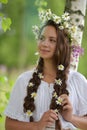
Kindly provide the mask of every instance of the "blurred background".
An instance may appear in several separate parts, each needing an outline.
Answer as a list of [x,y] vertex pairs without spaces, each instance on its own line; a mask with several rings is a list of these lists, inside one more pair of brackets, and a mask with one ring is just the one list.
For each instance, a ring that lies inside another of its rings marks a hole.
[[[5,32],[0,28],[0,130],[4,130],[4,116],[3,112],[8,102],[8,101],[12,87],[16,79],[19,74],[32,68],[36,63],[38,57],[36,56],[35,55],[36,50],[37,51],[35,38],[33,33],[32,30],[32,25],[37,25],[39,24],[38,15],[38,8],[42,7],[47,8],[51,8],[52,11],[58,15],[61,15],[64,11],[65,4],[66,0],[61,0],[63,1],[57,0],[47,0],[46,2],[43,0],[42,1],[42,3],[40,3],[40,0],[9,0],[7,4],[0,4],[0,12],[2,12],[6,15],[4,16],[10,17],[12,21],[11,28],[12,29],[8,30]],[[82,47],[83,47],[85,52],[84,55],[85,56],[80,57],[78,69],[78,71],[84,75],[87,79],[87,73],[86,68],[87,62],[86,58],[87,54],[87,16],[86,14],[85,21],[85,25],[82,43]],[[87,10],[86,13],[87,15]]]

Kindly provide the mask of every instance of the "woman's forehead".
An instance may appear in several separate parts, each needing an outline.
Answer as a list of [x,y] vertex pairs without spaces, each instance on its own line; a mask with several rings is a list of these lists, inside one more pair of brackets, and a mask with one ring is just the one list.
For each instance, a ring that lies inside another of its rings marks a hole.
[[57,34],[56,29],[52,26],[45,26],[42,31],[41,34],[42,35],[46,35],[52,37],[57,38]]

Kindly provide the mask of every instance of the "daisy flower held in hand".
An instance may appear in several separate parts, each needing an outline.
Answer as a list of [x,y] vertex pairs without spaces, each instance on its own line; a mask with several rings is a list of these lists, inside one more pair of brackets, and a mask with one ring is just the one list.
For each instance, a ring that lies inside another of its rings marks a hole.
[[61,105],[63,100],[61,99],[63,98],[58,97],[56,101],[57,105],[59,105],[57,104]]
[[53,110],[57,113],[59,112],[58,109]]

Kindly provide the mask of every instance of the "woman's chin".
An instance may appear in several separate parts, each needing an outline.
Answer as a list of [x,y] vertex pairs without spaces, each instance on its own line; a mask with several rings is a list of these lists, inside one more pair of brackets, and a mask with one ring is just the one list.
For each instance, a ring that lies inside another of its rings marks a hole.
[[52,57],[45,55],[40,55],[41,58],[46,59],[52,59]]

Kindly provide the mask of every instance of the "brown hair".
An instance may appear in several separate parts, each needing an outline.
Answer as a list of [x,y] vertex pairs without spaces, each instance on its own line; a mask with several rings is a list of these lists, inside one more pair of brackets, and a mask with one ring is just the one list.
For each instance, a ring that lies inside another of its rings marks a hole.
[[[41,29],[40,33],[40,35],[44,27],[48,26],[52,26],[56,29],[57,35],[57,45],[56,50],[54,56],[55,63],[56,65],[56,69],[58,66],[58,65],[62,64],[64,66],[64,70],[62,71],[61,71],[57,69],[56,77],[56,79],[60,79],[59,78],[63,81],[62,82],[61,88],[58,84],[54,83],[54,92],[52,93],[56,92],[59,97],[62,94],[67,94],[67,95],[69,94],[66,88],[67,86],[66,82],[68,77],[68,75],[70,64],[70,58],[71,52],[70,43],[67,32],[66,30],[61,30],[57,27],[60,26],[51,20],[50,20],[46,22]],[[27,85],[27,94],[24,100],[24,112],[28,111],[26,110],[31,110],[33,112],[35,109],[34,99],[31,97],[31,93],[33,92],[37,92],[39,86],[41,82],[41,80],[38,76],[38,73],[41,73],[43,74],[44,60],[40,57],[38,64],[36,68],[37,69],[37,73],[35,72],[34,71],[32,78],[28,81],[31,82],[34,84],[34,87],[28,87]],[[59,112],[61,112],[62,108],[61,106],[56,104],[55,97],[52,97],[51,103],[49,107],[51,108],[49,109],[54,109],[52,110],[58,109]],[[58,128],[62,129],[60,123],[60,121],[56,121],[56,127],[55,129],[57,130]],[[30,121],[34,121],[33,117],[31,115],[30,120]]]

